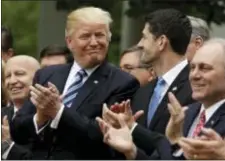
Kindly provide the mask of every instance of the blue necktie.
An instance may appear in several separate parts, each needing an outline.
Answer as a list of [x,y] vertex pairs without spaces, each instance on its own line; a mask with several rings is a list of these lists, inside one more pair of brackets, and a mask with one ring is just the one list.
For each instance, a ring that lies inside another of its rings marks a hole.
[[149,104],[148,113],[148,121],[147,119],[148,126],[149,126],[152,119],[161,100],[161,96],[164,88],[165,88],[166,83],[164,79],[161,76],[160,79],[159,77],[156,85],[154,89],[154,92],[152,96]]
[[79,89],[82,87],[83,83],[83,78],[88,75],[87,74],[83,69],[79,71],[78,71],[75,77],[76,77],[74,82],[70,85],[63,99],[63,102],[65,106],[69,107],[71,106],[73,101],[77,94]]

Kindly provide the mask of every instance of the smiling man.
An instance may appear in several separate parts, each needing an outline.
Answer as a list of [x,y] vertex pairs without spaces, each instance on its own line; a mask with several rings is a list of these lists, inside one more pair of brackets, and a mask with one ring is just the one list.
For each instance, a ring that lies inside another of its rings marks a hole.
[[[5,87],[10,99],[12,102],[13,106],[9,108],[14,108],[14,112],[21,108],[25,101],[28,97],[30,91],[28,86],[32,85],[33,78],[35,73],[40,67],[40,66],[37,60],[32,57],[23,55],[19,55],[21,56],[16,56],[9,59],[6,64],[5,67]],[[7,118],[10,120],[11,118],[12,117]]]
[[[102,135],[95,119],[96,116],[100,116],[102,112],[102,104],[106,103],[110,105],[132,97],[135,92],[139,87],[138,81],[133,77],[106,61],[109,44],[111,37],[110,25],[112,21],[110,14],[102,9],[94,7],[84,7],[71,12],[67,17],[65,33],[65,39],[68,47],[73,54],[74,62],[70,64],[50,66],[42,69],[35,74],[34,85],[31,89],[31,101],[26,102],[22,109],[13,122],[14,134],[19,134],[16,139],[19,143],[26,143],[33,141],[35,149],[33,152],[33,159],[73,159],[112,159],[111,150],[102,143]],[[63,99],[60,99],[60,95],[63,95]]]
[[[11,126],[9,129],[9,126],[16,115],[18,110],[20,110],[24,103],[28,98],[30,90],[29,88],[32,84],[33,78],[35,73],[40,67],[40,66],[37,60],[30,56],[22,55],[18,56],[15,56],[9,59],[6,64],[5,67],[4,73],[5,81],[5,88],[8,94],[11,101],[11,106],[2,108],[1,119],[2,117],[2,122],[6,122],[10,121],[8,126],[3,125],[2,128],[3,137],[2,141],[6,142],[1,146],[5,145],[2,152],[2,158],[5,159],[21,159],[22,154],[23,156],[24,151],[28,151],[28,149],[24,147],[14,143],[13,139],[10,134],[11,130]],[[4,117],[7,116],[7,120],[3,121],[3,117]],[[16,151],[15,148],[19,148]],[[8,134],[4,136],[4,134]],[[4,123],[7,124],[9,123]],[[8,128],[3,128],[6,127]]]

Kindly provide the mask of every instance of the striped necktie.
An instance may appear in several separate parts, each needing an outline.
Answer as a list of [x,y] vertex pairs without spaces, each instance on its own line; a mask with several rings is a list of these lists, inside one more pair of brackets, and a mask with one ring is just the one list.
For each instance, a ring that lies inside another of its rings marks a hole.
[[78,71],[75,77],[75,81],[70,85],[63,99],[63,102],[65,106],[70,107],[71,107],[72,103],[74,99],[78,93],[78,90],[82,87],[83,83],[84,76],[85,77],[87,76],[87,72],[86,74],[85,70],[81,69],[82,70]]

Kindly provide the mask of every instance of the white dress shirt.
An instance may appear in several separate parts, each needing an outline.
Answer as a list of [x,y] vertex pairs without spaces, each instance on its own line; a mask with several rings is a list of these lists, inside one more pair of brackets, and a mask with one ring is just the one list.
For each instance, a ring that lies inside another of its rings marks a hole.
[[176,65],[163,75],[162,78],[165,80],[166,84],[165,88],[164,89],[160,98],[161,98],[160,101],[160,103],[163,97],[164,97],[167,92],[169,88],[180,73],[185,67],[188,63],[187,59],[186,59],[182,61]]
[[[188,63],[187,59],[184,60],[180,62],[169,70],[169,71],[165,73],[162,77],[166,83],[165,88],[164,87],[162,94],[161,92],[160,101],[159,101],[160,103],[167,92],[169,88],[180,73],[185,67]],[[133,132],[133,131],[137,125],[137,123],[135,123],[131,129],[131,132]]]
[[[66,82],[64,87],[63,94],[64,95],[65,95],[70,85],[74,82],[76,77],[75,78],[76,73],[80,71],[82,69],[74,60],[74,62],[73,66],[72,66]],[[62,105],[56,116],[51,122],[51,128],[56,129],[57,129],[58,125],[62,115],[64,109],[64,105],[62,103]],[[84,84],[86,81],[91,75],[99,66],[99,65],[95,67],[90,69],[85,69],[85,71],[87,74],[86,78],[85,76],[82,82]],[[43,127],[40,129],[39,130],[36,122],[36,117],[37,117],[35,113],[33,120],[35,127],[36,133],[39,134],[49,123],[49,122]]]
[[199,122],[200,120],[200,116],[203,110],[205,110],[205,118],[206,118],[205,122],[207,122],[217,110],[225,101],[225,99],[222,100],[214,104],[206,109],[205,108],[203,104],[202,103],[201,109],[198,115],[195,119],[188,133],[188,137],[192,137],[193,135],[194,130]]
[[[191,138],[193,135],[195,129],[200,120],[200,116],[204,109],[205,111],[205,120],[206,118],[205,123],[206,123],[219,108],[224,102],[225,104],[225,99],[224,99],[220,101],[219,101],[207,108],[206,109],[202,103],[201,109],[199,113],[192,124],[187,136],[187,137]],[[183,150],[181,149],[177,150],[176,153],[175,151],[173,155],[177,157],[181,156],[183,154]]]

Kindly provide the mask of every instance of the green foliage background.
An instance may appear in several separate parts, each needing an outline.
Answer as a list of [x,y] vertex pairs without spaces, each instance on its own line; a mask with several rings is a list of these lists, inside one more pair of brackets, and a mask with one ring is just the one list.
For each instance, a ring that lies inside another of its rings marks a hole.
[[[2,25],[4,25],[11,28],[14,38],[14,48],[17,54],[22,54],[31,55],[37,58],[38,27],[40,10],[40,5],[41,1],[14,0],[2,0]],[[217,24],[221,24],[225,22],[225,0],[127,0],[131,7],[127,12],[128,15],[132,17],[137,19],[141,17],[148,12],[156,9],[172,7],[180,10],[189,15],[197,16],[206,19],[208,23],[213,22]],[[96,6],[104,8],[110,12],[114,21],[112,28],[112,33],[113,33],[109,51],[109,60],[114,63],[118,63],[120,51],[121,30],[122,2],[123,0],[57,0],[56,9],[61,10],[71,10],[76,8],[82,5],[87,4]]]
[[30,55],[36,57],[37,55],[37,43],[38,21],[39,13],[40,1],[2,1],[2,23],[0,24],[10,28],[13,34],[14,40],[14,47],[16,54],[21,55]]

